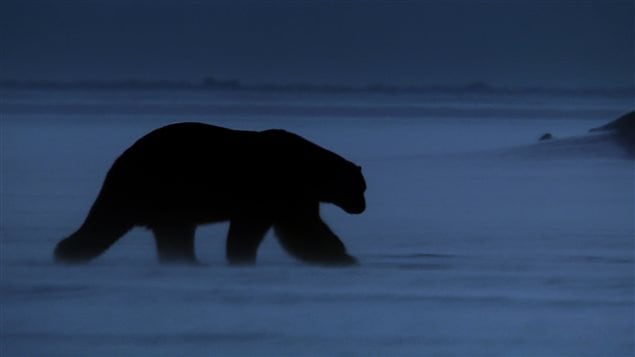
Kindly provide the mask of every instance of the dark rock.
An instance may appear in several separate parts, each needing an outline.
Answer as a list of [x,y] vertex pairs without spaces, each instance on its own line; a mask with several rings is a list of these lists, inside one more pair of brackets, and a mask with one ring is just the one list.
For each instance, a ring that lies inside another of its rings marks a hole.
[[541,141],[549,140],[553,138],[552,134],[547,132],[548,133],[543,134],[539,139]]
[[602,126],[590,129],[590,132],[602,131],[611,132],[615,134],[614,136],[618,143],[625,147],[629,156],[635,158],[635,110],[621,116],[615,120],[608,123]]

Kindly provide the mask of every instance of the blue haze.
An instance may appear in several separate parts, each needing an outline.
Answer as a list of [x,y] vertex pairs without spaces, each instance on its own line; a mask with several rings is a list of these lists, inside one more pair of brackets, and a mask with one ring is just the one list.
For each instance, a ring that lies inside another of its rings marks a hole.
[[[629,356],[635,354],[635,240],[635,166],[607,134],[588,135],[587,131],[635,108],[632,91],[606,97],[577,89],[634,87],[635,76],[635,5],[632,0],[266,1],[127,0],[83,1],[4,0],[0,2],[0,80],[37,81],[124,81],[130,79],[198,82],[209,76],[222,80],[239,80],[249,88],[264,83],[306,83],[361,87],[376,83],[403,86],[460,86],[481,81],[500,87],[571,88],[571,92],[455,91],[415,93],[330,93],[325,91],[85,90],[0,89],[0,355],[5,356],[46,355],[310,355],[484,355]],[[156,127],[178,121],[199,121],[241,129],[287,128],[362,165],[368,182],[368,211],[354,217],[325,204],[321,214],[362,264],[353,269],[325,269],[303,265],[286,256],[272,235],[265,240],[255,268],[228,268],[223,258],[226,223],[201,227],[197,232],[197,250],[204,267],[160,267],[150,233],[137,228],[89,266],[70,267],[53,264],[52,247],[81,224],[113,160],[139,137]],[[538,144],[537,138],[550,131],[556,140]]]
[[[604,135],[588,136],[588,128],[599,126],[632,108],[632,98],[463,95],[408,95],[158,91],[94,92],[3,91],[1,131],[0,352],[3,356],[30,355],[371,355],[527,355],[624,356],[634,354],[634,163],[623,157],[623,150]],[[113,159],[145,132],[170,122],[192,120],[245,129],[286,127],[362,165],[368,182],[368,210],[362,216],[350,216],[335,207],[324,205],[321,213],[362,264],[352,269],[329,269],[306,266],[287,257],[271,235],[265,240],[255,268],[229,268],[223,258],[226,224],[204,226],[197,231],[197,248],[203,267],[167,267],[158,265],[151,233],[137,228],[90,265],[78,267],[54,265],[51,253],[56,242],[76,229],[84,218]],[[538,144],[536,139],[547,130],[554,134],[556,141]]]

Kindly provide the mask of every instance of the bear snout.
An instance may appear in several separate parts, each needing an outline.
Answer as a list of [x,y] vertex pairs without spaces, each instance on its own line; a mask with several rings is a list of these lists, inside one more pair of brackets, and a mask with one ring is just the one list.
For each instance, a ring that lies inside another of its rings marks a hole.
[[347,204],[342,206],[345,212],[349,213],[350,214],[360,214],[364,212],[366,208],[366,203],[364,198],[362,198],[362,199],[355,202],[350,202]]

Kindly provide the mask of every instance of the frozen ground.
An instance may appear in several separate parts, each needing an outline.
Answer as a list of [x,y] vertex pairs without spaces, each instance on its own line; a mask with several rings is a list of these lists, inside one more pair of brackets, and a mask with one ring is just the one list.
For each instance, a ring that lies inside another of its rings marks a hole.
[[[634,161],[621,158],[622,150],[604,136],[586,136],[586,129],[606,123],[634,106],[632,99],[451,96],[402,96],[175,92],[89,93],[2,92],[1,136],[0,354],[4,356],[97,355],[338,355],[631,356],[635,352]],[[88,266],[55,266],[51,253],[56,242],[76,229],[86,214],[112,161],[139,136],[166,123],[192,119],[237,128],[262,129],[276,126],[292,130],[362,165],[368,182],[368,210],[362,216],[351,216],[334,207],[323,206],[323,216],[362,263],[356,268],[332,269],[307,266],[286,257],[272,235],[265,240],[256,267],[228,268],[223,258],[226,223],[201,227],[197,232],[197,252],[205,267],[166,267],[157,265],[151,234],[136,229]],[[536,144],[538,136],[547,131],[572,139]]]

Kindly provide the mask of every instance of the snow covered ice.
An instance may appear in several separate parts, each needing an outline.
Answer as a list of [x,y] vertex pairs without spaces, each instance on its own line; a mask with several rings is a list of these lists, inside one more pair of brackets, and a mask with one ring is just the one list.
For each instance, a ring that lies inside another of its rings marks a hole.
[[[424,94],[207,92],[170,91],[90,92],[5,91],[1,93],[1,212],[0,351],[3,356],[48,355],[484,355],[628,356],[634,354],[635,214],[634,161],[623,158],[623,150],[604,136],[586,133],[633,108],[632,98]],[[55,265],[52,258],[53,246],[80,226],[113,160],[135,140],[156,127],[179,121],[198,121],[239,129],[286,128],[363,166],[368,185],[366,213],[355,217],[325,204],[321,214],[362,265],[347,269],[311,267],[287,257],[271,234],[263,244],[255,267],[231,268],[223,261],[227,224],[205,225],[197,230],[197,253],[204,267],[159,266],[150,231],[135,229],[94,262],[84,266]],[[554,133],[553,141],[537,143],[544,132]]]

